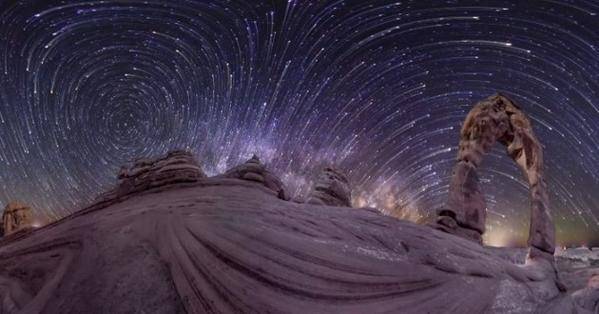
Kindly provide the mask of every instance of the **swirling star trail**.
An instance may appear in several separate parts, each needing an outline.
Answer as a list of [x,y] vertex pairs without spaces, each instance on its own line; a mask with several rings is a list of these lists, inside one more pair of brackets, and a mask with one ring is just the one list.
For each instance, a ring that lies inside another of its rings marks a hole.
[[[451,167],[455,159],[460,125],[473,103],[498,91],[513,98],[533,120],[535,131],[544,145],[552,214],[556,222],[559,244],[599,244],[599,32],[599,4],[589,1],[253,1],[26,1],[2,0],[0,4],[0,198],[4,204],[16,198],[30,204],[39,214],[55,219],[75,211],[113,183],[119,166],[139,156],[154,156],[178,147],[195,151],[207,174],[217,174],[257,153],[299,197],[308,189],[315,170],[325,164],[335,164],[348,172],[354,188],[354,201],[357,205],[376,206],[390,214],[413,219],[431,216],[446,200]],[[497,147],[484,161],[481,176],[489,207],[488,244],[505,244],[522,241],[528,230],[528,191],[523,177],[501,147]]]

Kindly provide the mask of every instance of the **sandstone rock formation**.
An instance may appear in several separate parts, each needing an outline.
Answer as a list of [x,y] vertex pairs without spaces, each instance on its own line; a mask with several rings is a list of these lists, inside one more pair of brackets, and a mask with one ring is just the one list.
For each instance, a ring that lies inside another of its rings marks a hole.
[[[452,182],[452,207],[441,212],[437,227],[443,231],[386,216],[375,210],[348,208],[351,194],[347,180],[340,172],[327,167],[316,184],[309,203],[290,202],[283,184],[255,157],[219,176],[206,178],[190,153],[177,151],[155,160],[139,160],[131,167],[123,167],[119,173],[119,186],[108,195],[111,201],[88,207],[70,216],[17,238],[0,238],[0,313],[407,313],[597,313],[599,291],[594,277],[585,288],[572,293],[559,284],[556,266],[550,259],[536,258],[535,254],[550,255],[552,244],[552,226],[545,210],[546,201],[542,181],[540,149],[527,123],[513,104],[500,95],[487,100],[491,106],[468,119],[455,176]],[[487,129],[504,130],[488,117],[503,117],[501,111],[510,118],[506,131],[497,140],[509,143],[508,151],[527,170],[533,191],[533,230],[541,229],[536,236],[532,235],[526,263],[516,265],[499,250],[485,247],[467,239],[478,239],[484,230],[484,208],[478,203],[476,168],[490,141],[480,139],[481,135],[489,136]]]
[[269,189],[245,179],[211,177],[189,185],[179,185],[153,193],[142,193],[106,207],[82,212],[36,230],[17,240],[5,238],[0,244],[0,313],[370,313],[572,313],[586,307],[587,296],[575,297],[558,289],[551,273],[544,271],[548,261],[540,259],[535,263],[515,265],[489,249],[457,236],[381,214],[376,211],[295,203],[281,200]]
[[33,219],[31,208],[19,202],[14,201],[8,203],[4,210],[2,217],[2,233],[0,233],[0,236],[5,235],[3,236],[9,235],[22,230],[32,227]]
[[599,313],[599,275],[595,275],[589,279],[587,286],[570,294],[566,297],[562,298],[558,301],[551,304],[551,307],[547,306],[538,312],[542,313],[549,310],[555,313],[564,313],[587,314],[595,314]]
[[572,296],[576,305],[590,313],[599,313],[599,275],[594,275],[596,276],[591,277],[586,288],[580,290],[573,293]]
[[448,208],[440,211],[437,225],[439,229],[481,242],[481,235],[485,230],[486,206],[483,194],[478,185],[479,181],[476,170],[480,165],[484,154],[488,152],[495,143],[499,142],[507,147],[507,153],[515,161],[525,174],[530,187],[531,209],[531,219],[528,243],[530,249],[529,254],[532,258],[537,255],[550,256],[555,252],[555,232],[553,222],[548,212],[548,199],[543,174],[543,160],[542,147],[534,133],[530,122],[521,110],[511,100],[501,95],[494,95],[475,105],[466,118],[460,133],[459,150],[450,185]]
[[336,206],[351,207],[351,189],[347,177],[340,170],[328,167],[322,171],[314,185],[307,199],[307,203],[321,205]]
[[229,170],[219,177],[239,179],[246,180],[259,183],[271,190],[274,191],[279,198],[285,200],[290,200],[290,196],[286,190],[284,185],[280,179],[269,171],[268,171],[255,154],[248,161]]
[[121,167],[117,177],[118,183],[115,188],[103,194],[99,197],[100,201],[114,199],[125,196],[172,184],[196,182],[201,179],[206,177],[199,164],[191,153],[183,150],[175,150],[169,152],[164,156],[155,159],[141,158],[136,160],[131,167],[125,166]]

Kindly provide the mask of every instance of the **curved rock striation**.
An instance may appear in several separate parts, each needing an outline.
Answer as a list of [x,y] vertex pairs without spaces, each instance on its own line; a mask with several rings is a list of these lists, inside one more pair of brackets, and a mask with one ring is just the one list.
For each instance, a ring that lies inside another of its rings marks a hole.
[[548,269],[552,269],[547,260],[539,259],[525,265],[515,265],[491,250],[457,236],[367,210],[296,203],[282,200],[262,186],[247,180],[228,178],[206,178],[196,185],[133,195],[128,199],[97,210],[85,212],[35,230],[18,240],[0,241],[0,313],[226,313],[513,313],[568,313],[556,309],[581,309],[588,306],[585,300],[560,291]]
[[351,190],[349,181],[344,173],[337,169],[330,167],[325,167],[316,181],[310,193],[306,202],[312,204],[335,206],[351,207]]
[[530,121],[515,103],[504,96],[497,94],[477,103],[467,116],[461,130],[457,162],[454,168],[451,181],[447,208],[439,212],[437,228],[441,230],[481,242],[481,235],[485,232],[486,206],[483,194],[479,187],[479,180],[476,171],[485,155],[497,141],[506,146],[508,155],[516,162],[526,176],[530,188],[531,210],[531,219],[528,243],[530,248],[530,257],[541,256],[551,259],[555,249],[555,232],[553,222],[548,212],[548,197],[544,180],[542,146],[534,134]]

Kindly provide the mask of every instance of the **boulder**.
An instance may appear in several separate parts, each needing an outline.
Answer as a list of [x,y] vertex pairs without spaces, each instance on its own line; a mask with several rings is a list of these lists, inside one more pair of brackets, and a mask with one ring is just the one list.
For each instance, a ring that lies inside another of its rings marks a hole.
[[253,155],[249,160],[227,171],[219,177],[239,179],[256,182],[275,192],[278,198],[285,200],[290,200],[290,197],[284,185],[280,179],[269,171],[265,167],[257,156]]
[[32,213],[31,208],[19,202],[15,201],[8,203],[4,210],[2,217],[2,235],[5,236],[9,235],[28,228],[31,228],[33,223],[33,217]]
[[327,167],[322,171],[314,185],[307,199],[307,203],[332,206],[347,207],[351,207],[351,190],[349,181],[344,173],[337,169],[331,167]]
[[192,153],[182,150],[169,151],[166,155],[154,159],[146,158],[137,158],[131,166],[124,165],[120,169],[117,176],[118,182],[117,186],[99,197],[100,201],[105,201],[119,198],[124,196],[178,183],[189,183],[196,182],[206,176]]
[[577,291],[572,294],[572,297],[575,305],[579,307],[579,312],[586,313],[583,311],[588,311],[588,313],[599,313],[599,274],[598,274],[590,278],[586,288]]

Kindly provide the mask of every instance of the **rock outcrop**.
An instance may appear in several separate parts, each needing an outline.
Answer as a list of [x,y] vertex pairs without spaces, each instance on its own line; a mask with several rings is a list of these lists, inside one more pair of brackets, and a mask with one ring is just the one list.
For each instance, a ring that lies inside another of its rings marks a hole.
[[[597,279],[593,277],[585,288],[573,293],[559,283],[556,265],[549,257],[553,251],[553,227],[546,211],[546,195],[542,181],[542,155],[527,121],[510,101],[501,96],[493,96],[474,109],[464,126],[448,209],[441,211],[435,229],[390,217],[372,209],[350,209],[351,192],[347,178],[336,169],[326,168],[317,181],[307,203],[290,202],[282,182],[255,157],[219,176],[206,178],[191,154],[177,150],[155,160],[139,160],[131,167],[121,168],[118,185],[109,195],[113,201],[84,209],[70,216],[17,238],[9,237],[0,241],[0,313],[389,313],[597,313],[599,294]],[[476,166],[495,140],[508,145],[508,151],[528,175],[533,201],[530,246],[525,263],[516,265],[505,253],[474,243],[484,231],[484,203],[476,176]]]
[[340,170],[330,167],[326,167],[321,173],[315,183],[308,197],[306,202],[312,204],[347,207],[351,207],[351,190],[349,182],[345,174],[343,174]]
[[2,217],[2,229],[0,235],[5,236],[9,235],[28,228],[32,228],[33,218],[31,208],[19,202],[14,201],[8,203],[4,210]]
[[240,179],[255,182],[263,185],[276,193],[277,197],[284,200],[290,200],[289,194],[286,190],[284,185],[280,179],[269,171],[268,171],[255,154],[249,160],[227,171],[219,177],[227,178]]
[[573,293],[572,296],[575,305],[585,310],[589,313],[599,313],[599,274],[590,278],[586,288],[580,290]]
[[401,220],[370,210],[303,204],[280,200],[275,193],[251,181],[211,177],[190,185],[179,185],[153,193],[144,193],[100,209],[85,212],[40,228],[17,240],[6,239],[0,242],[0,313],[522,313],[586,313],[581,310],[594,295],[571,296],[558,289],[550,273],[543,271],[547,260],[517,266],[499,256],[496,252],[471,241],[424,226]]
[[440,211],[437,223],[438,229],[481,242],[481,235],[485,232],[486,206],[483,194],[479,187],[479,180],[476,171],[485,155],[497,141],[506,146],[508,155],[515,161],[525,174],[530,187],[531,209],[531,219],[528,243],[530,250],[528,254],[532,257],[540,255],[551,259],[555,249],[555,232],[553,222],[548,212],[548,199],[543,174],[543,161],[542,146],[534,134],[530,121],[512,101],[501,95],[494,95],[475,105],[466,118],[460,133],[459,150],[450,185],[449,198],[446,209]]
[[168,185],[179,183],[187,183],[196,182],[206,176],[192,153],[181,150],[175,150],[169,152],[164,156],[154,159],[142,158],[138,159],[130,166],[122,166],[117,177],[118,183],[115,188],[103,194],[99,198],[101,201],[114,199],[128,195],[137,193]]

